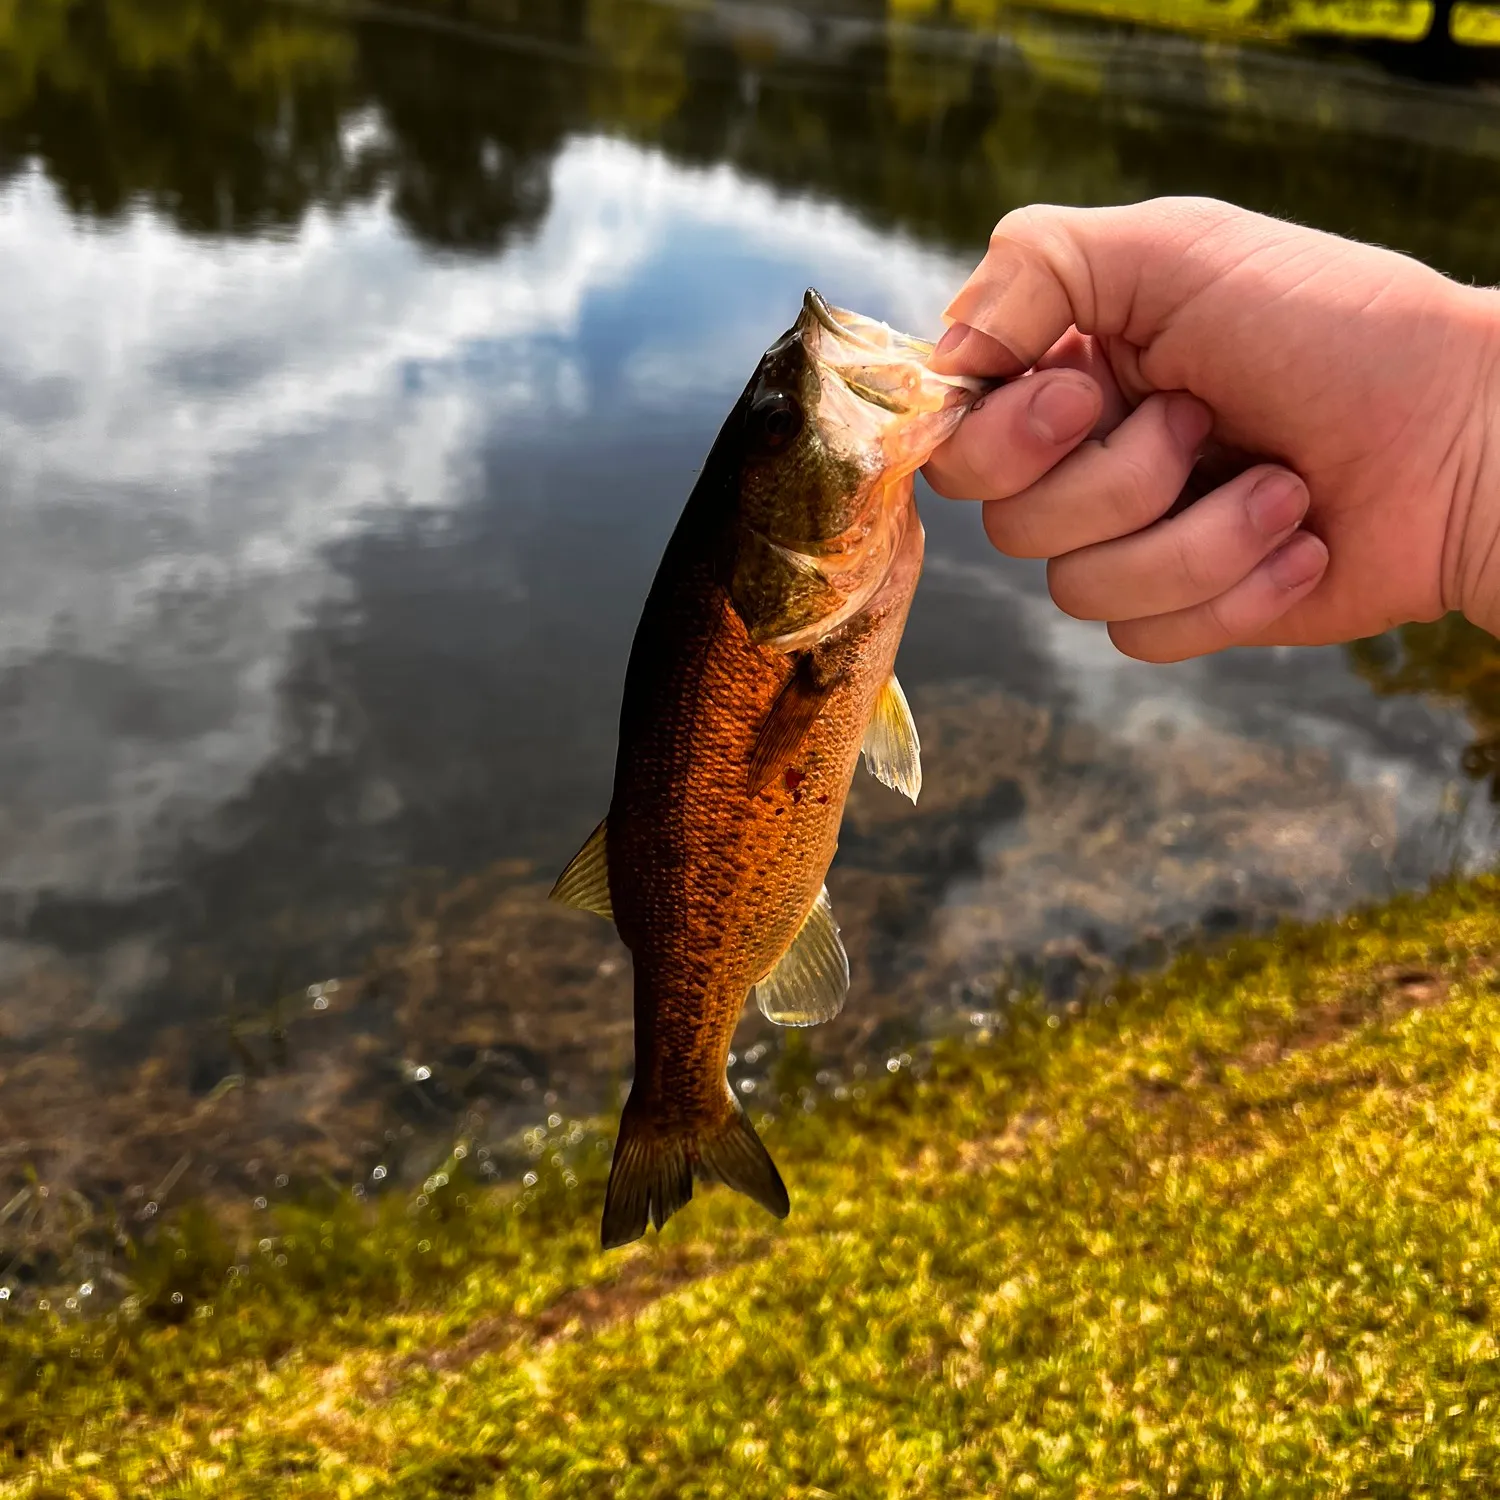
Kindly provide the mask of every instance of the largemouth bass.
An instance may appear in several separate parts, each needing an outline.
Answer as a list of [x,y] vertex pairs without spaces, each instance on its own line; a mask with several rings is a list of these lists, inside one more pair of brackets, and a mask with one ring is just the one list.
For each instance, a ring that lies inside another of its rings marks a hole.
[[613,794],[607,816],[557,882],[554,898],[611,917],[634,959],[635,1071],[615,1147],[600,1233],[606,1249],[630,1242],[689,1202],[695,1176],[727,1183],[781,1218],[790,1210],[785,1185],[726,1079],[729,1046],[748,994],[777,1025],[812,1026],[840,1013],[850,973],[824,885],[860,750],[877,778],[916,801],[921,781],[919,739],[892,668],[923,558],[923,533],[913,502],[913,475],[986,385],[926,369],[932,345],[828,304],[810,290],[796,324],[767,351],[720,431],[661,561],[633,642],[625,681]]

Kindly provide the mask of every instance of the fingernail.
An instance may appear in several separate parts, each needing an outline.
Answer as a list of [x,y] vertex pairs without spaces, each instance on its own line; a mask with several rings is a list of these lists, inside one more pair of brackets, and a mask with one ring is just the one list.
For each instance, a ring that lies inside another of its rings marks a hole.
[[962,321],[955,321],[935,346],[928,363],[936,370],[943,366],[950,374],[956,368],[964,373],[980,374],[1008,379],[1020,373],[1027,367],[1004,343],[982,330]]
[[1080,379],[1055,377],[1038,383],[1040,387],[1032,397],[1028,409],[1028,424],[1032,432],[1044,442],[1059,446],[1074,442],[1088,431],[1098,417],[1100,406],[1099,394],[1091,384]]
[[1213,415],[1207,406],[1196,398],[1185,393],[1169,397],[1166,418],[1169,429],[1185,451],[1195,454],[1208,436],[1213,425]]
[[1320,539],[1307,532],[1299,532],[1287,541],[1270,559],[1267,564],[1272,580],[1282,590],[1290,592],[1304,585],[1321,574],[1327,563],[1327,549]]
[[955,322],[945,332],[934,347],[931,358],[951,355],[961,346],[973,330],[970,325],[960,322]]
[[1306,512],[1309,497],[1305,486],[1296,475],[1282,471],[1276,471],[1260,477],[1247,498],[1246,504],[1251,523],[1258,533],[1267,538],[1279,536],[1294,527]]

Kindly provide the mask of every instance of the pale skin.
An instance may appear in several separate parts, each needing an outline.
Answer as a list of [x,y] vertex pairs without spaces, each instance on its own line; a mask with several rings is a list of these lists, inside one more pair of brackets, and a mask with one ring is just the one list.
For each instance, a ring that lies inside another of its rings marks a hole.
[[1024,208],[999,222],[983,260],[947,309],[950,325],[932,361],[944,373],[1015,376],[969,414],[924,470],[939,495],[983,502],[985,532],[1002,553],[1048,560],[1048,587],[1060,608],[1081,619],[1105,621],[1118,649],[1143,661],[1171,662],[1243,644],[1328,644],[1460,610],[1481,627],[1500,634],[1500,293],[1462,286],[1409,258],[1250,213],[1212,200],[1167,199],[1113,209]]

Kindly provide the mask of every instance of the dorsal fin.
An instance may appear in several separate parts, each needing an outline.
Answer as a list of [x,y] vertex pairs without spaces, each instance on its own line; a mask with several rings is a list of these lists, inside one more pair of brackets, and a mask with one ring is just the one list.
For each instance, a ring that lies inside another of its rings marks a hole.
[[607,818],[600,823],[557,880],[550,894],[549,899],[614,920],[608,879],[606,837]]
[[905,795],[915,804],[922,785],[919,738],[906,698],[896,677],[892,674],[880,692],[862,744],[863,755],[867,768],[881,782]]
[[761,1012],[776,1025],[802,1027],[815,1025],[836,1018],[843,1006],[850,983],[849,966],[825,887],[821,890],[801,928],[773,970],[752,989]]

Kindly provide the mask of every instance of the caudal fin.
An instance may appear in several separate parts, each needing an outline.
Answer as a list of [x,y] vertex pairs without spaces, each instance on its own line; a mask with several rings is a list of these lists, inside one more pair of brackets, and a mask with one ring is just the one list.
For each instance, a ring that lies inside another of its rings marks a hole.
[[669,1218],[692,1199],[694,1176],[719,1181],[754,1200],[779,1219],[789,1214],[789,1196],[775,1165],[737,1101],[729,1095],[727,1117],[710,1131],[662,1130],[626,1101],[606,1192],[601,1228],[602,1248],[611,1249],[630,1243],[643,1235],[649,1222],[660,1230]]

